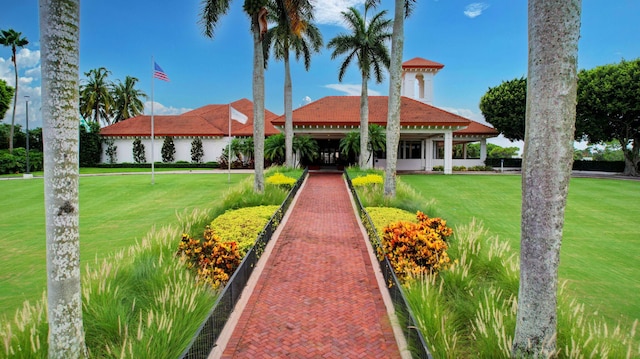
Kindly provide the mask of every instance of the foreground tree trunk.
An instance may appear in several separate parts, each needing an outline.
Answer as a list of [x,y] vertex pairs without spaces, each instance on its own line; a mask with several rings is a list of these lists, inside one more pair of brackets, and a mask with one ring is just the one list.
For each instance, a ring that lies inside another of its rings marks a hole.
[[254,192],[264,192],[264,143],[265,139],[264,112],[264,57],[262,43],[262,38],[258,21],[258,14],[251,15],[252,21],[252,30],[254,41],[253,72],[253,114],[254,162],[255,169]]
[[79,132],[79,0],[40,0],[40,34],[42,61],[42,110],[43,120],[45,196],[47,263],[48,323],[49,358],[83,358],[87,356],[83,329],[79,258],[78,158]]
[[630,141],[632,144],[630,149],[626,147],[629,141],[620,141],[624,156],[625,167],[622,175],[631,176],[640,176],[640,171],[639,167],[640,159],[640,138],[635,138]]
[[396,197],[396,176],[397,156],[400,133],[400,112],[401,77],[404,36],[405,0],[395,0],[394,21],[392,38],[390,72],[390,83],[388,103],[387,125],[386,132],[386,162],[384,188],[384,195],[387,197]]
[[544,358],[555,355],[557,314],[557,277],[565,207],[573,157],[573,146],[576,110],[577,78],[577,48],[580,24],[581,0],[529,0],[529,50],[525,140],[522,174],[522,205],[520,275],[517,320],[512,351],[514,357],[527,357]]
[[369,156],[370,158],[368,142],[369,144],[368,131],[369,117],[368,94],[368,77],[363,73],[362,76],[362,82],[360,104],[360,146],[359,167],[362,169],[369,169]]

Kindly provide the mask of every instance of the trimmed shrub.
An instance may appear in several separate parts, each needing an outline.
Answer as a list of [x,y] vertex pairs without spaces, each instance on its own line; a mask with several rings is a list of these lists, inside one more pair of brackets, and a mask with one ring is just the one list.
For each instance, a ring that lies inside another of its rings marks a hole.
[[375,174],[368,174],[364,176],[355,177],[357,178],[352,179],[352,183],[354,187],[358,187],[372,185],[383,184],[383,178],[381,175]]
[[165,136],[161,150],[162,160],[165,163],[170,163],[174,161],[175,159],[175,155],[176,151],[174,141],[173,143],[173,138],[169,136]]
[[275,205],[249,207],[228,211],[214,219],[210,225],[211,230],[225,242],[233,242],[237,243],[239,253],[243,257],[254,244],[258,235],[263,229],[273,214],[278,210],[279,206]]
[[143,145],[140,139],[141,138],[136,138],[133,143],[133,156],[135,163],[147,163],[146,159],[145,148],[144,143]]
[[266,178],[266,183],[276,185],[282,187],[286,189],[291,189],[295,184],[297,180],[291,177],[286,176],[279,172],[277,172],[271,176]]
[[197,137],[192,141],[191,146],[191,159],[193,163],[201,163],[204,156],[203,144],[201,138]]
[[401,282],[406,283],[415,277],[425,274],[436,274],[441,270],[449,267],[450,260],[446,251],[448,247],[446,240],[453,232],[451,228],[446,226],[446,221],[440,218],[430,218],[420,211],[416,215],[418,223],[403,221],[393,222],[383,229],[383,233],[381,246],[378,250],[378,255],[382,258],[386,256],[393,267],[396,274]]

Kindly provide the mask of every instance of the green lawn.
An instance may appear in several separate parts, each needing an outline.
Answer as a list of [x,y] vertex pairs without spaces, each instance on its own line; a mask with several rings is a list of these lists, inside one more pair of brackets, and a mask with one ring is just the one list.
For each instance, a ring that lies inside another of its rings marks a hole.
[[[131,244],[140,239],[154,226],[161,226],[167,223],[176,223],[176,211],[190,210],[196,208],[211,208],[229,188],[248,176],[247,174],[232,174],[230,185],[226,173],[222,174],[157,174],[153,186],[149,174],[136,174],[117,176],[80,177],[80,218],[81,262],[86,263],[96,257],[101,258]],[[30,180],[0,180],[0,191],[3,195],[0,199],[0,245],[3,249],[0,253],[0,316],[12,317],[15,310],[26,300],[34,301],[40,298],[46,285],[45,229],[43,179],[35,178]]]
[[[575,178],[571,180],[567,204],[559,273],[561,279],[569,280],[569,291],[586,305],[587,312],[597,312],[603,315],[612,323],[622,320],[628,324],[630,320],[640,318],[640,302],[637,295],[640,291],[640,195],[640,181],[584,178]],[[514,175],[403,175],[402,180],[418,189],[426,198],[435,198],[437,215],[442,216],[453,226],[467,223],[474,217],[481,220],[491,233],[509,241],[514,249],[519,249],[521,201],[521,177]]]

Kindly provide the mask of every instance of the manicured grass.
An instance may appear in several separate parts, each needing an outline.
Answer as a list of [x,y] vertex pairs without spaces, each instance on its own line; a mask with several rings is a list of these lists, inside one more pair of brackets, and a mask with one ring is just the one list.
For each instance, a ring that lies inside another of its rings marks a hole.
[[[195,208],[210,209],[232,187],[249,175],[231,173],[231,183],[227,182],[227,174],[158,174],[152,186],[149,175],[80,177],[80,220],[81,262],[87,263],[96,257],[103,258],[140,240],[153,226],[160,227],[168,223],[176,223],[176,212],[190,211]],[[0,198],[0,244],[3,249],[0,253],[0,316],[12,317],[15,310],[26,300],[34,301],[40,298],[46,285],[45,232],[43,179],[36,178],[29,180],[0,180],[0,190],[3,194]]]
[[[575,178],[571,180],[567,204],[559,274],[561,280],[568,280],[568,292],[586,305],[587,312],[597,312],[602,315],[612,324],[622,320],[625,325],[640,317],[640,301],[636,300],[640,289],[640,232],[637,225],[640,218],[640,181],[584,178]],[[514,175],[403,175],[402,180],[415,188],[427,199],[435,199],[434,214],[445,218],[451,226],[468,224],[474,217],[482,221],[490,233],[508,241],[514,249],[518,250],[520,241],[521,177]]]

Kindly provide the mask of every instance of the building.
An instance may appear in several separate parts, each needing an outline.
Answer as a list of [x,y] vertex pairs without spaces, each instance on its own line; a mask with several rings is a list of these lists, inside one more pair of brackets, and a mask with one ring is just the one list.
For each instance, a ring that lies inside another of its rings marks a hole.
[[[433,99],[433,78],[444,65],[421,58],[415,58],[403,63],[401,109],[401,126],[397,170],[430,171],[439,166],[447,173],[451,173],[454,166],[482,166],[486,157],[486,139],[499,135],[497,130],[430,105]],[[208,105],[181,115],[169,116],[154,116],[154,161],[161,161],[160,150],[164,136],[173,136],[176,149],[176,160],[190,161],[191,142],[197,137],[202,138],[206,161],[216,161],[231,137],[253,136],[253,103],[245,98],[227,105]],[[318,166],[325,167],[342,166],[339,142],[349,131],[359,131],[360,115],[360,96],[328,96],[301,107],[293,111],[294,135],[307,135],[317,140],[320,148]],[[138,116],[101,129],[101,135],[106,139],[112,139],[117,147],[117,162],[133,162],[132,146],[134,138],[141,138],[147,149],[151,149],[151,116]],[[386,126],[388,97],[384,96],[369,96],[369,123]],[[265,111],[265,135],[269,136],[284,130],[285,117],[276,115],[269,111]],[[244,124],[234,120],[228,132],[232,107],[248,117],[248,121]],[[466,146],[470,143],[480,143],[480,152],[478,158],[467,158]],[[385,168],[386,162],[383,152],[375,159],[374,168]],[[458,150],[454,156],[454,145]]]

